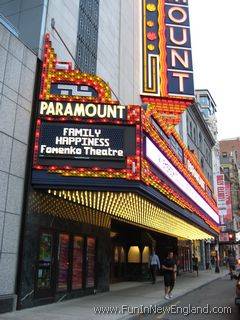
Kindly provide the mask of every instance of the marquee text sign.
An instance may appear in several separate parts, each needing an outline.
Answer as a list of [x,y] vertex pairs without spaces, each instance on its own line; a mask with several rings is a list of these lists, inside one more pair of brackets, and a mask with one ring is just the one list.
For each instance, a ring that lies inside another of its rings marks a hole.
[[143,32],[142,61],[142,90],[141,94],[146,96],[167,97],[194,97],[193,71],[190,34],[188,0],[142,0],[142,28]]
[[101,159],[122,160],[124,156],[124,129],[113,126],[82,124],[61,123],[47,122],[42,122],[40,128],[39,151],[39,158],[46,158],[69,159]]
[[216,176],[217,184],[217,195],[218,203],[219,213],[222,217],[223,216],[227,214],[226,209],[226,198],[225,181],[224,174],[219,174]]
[[[99,178],[139,180],[140,170],[140,145],[141,139],[140,135],[141,107],[130,105],[120,105],[118,101],[111,99],[111,88],[101,77],[83,72],[78,69],[73,69],[73,62],[59,61],[51,42],[50,35],[46,33],[45,41],[39,95],[36,105],[36,116],[35,137],[33,149],[33,160],[32,183],[37,184],[45,184],[53,178],[49,174],[56,174],[54,183],[70,183],[78,185],[80,178]],[[70,177],[76,178],[70,182]]]

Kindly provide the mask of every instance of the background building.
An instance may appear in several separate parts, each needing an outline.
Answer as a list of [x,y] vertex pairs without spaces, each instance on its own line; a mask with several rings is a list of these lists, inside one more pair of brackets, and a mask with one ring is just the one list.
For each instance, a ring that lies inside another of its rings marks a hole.
[[237,138],[225,139],[224,139],[220,141],[221,157],[226,157],[231,156],[235,161],[238,165],[240,162],[240,137],[235,137]]
[[200,163],[204,173],[208,180],[213,186],[213,177],[212,154],[212,150],[216,142],[209,129],[207,125],[205,120],[202,115],[197,104],[193,104],[190,108],[187,109],[186,113],[187,135],[187,144],[188,148],[196,157]]
[[217,190],[216,177],[220,172],[220,151],[218,138],[217,136],[218,132],[217,121],[217,117],[216,113],[217,111],[217,107],[215,102],[209,91],[206,89],[202,90],[198,89],[200,90],[195,90],[195,94],[197,103],[197,105],[202,114],[204,119],[210,130],[213,137],[214,137],[215,143],[211,150],[212,156],[212,169],[213,183],[214,193],[217,194]]
[[234,139],[220,140],[220,152],[221,156],[220,158],[221,168],[222,172],[225,176],[226,181],[229,181],[230,187],[231,200],[232,210],[232,219],[227,219],[226,224],[225,222],[226,227],[226,231],[228,234],[228,243],[231,248],[236,252],[238,258],[240,254],[239,249],[239,244],[237,244],[239,240],[240,223],[240,207],[239,202],[240,196],[239,198],[240,193],[239,180],[239,155],[240,149],[239,138],[232,138]]
[[[206,177],[212,186],[215,194],[217,194],[216,174],[220,172],[219,149],[217,137],[216,105],[209,91],[207,90],[195,90],[195,96],[196,102],[186,110],[182,116],[182,120],[179,126],[179,132],[188,148],[194,155],[199,162]],[[211,260],[210,251],[216,251],[214,250],[210,250],[210,244],[213,249],[214,243],[213,241],[212,245],[209,241],[195,242],[194,245],[201,254],[201,267],[205,269],[205,265]],[[210,196],[213,196],[210,189],[208,191]]]

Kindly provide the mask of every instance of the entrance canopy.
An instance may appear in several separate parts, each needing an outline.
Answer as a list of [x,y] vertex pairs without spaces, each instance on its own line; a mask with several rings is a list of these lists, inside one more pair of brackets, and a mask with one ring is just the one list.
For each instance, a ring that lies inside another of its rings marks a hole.
[[[45,199],[36,199],[39,197],[38,193],[34,193],[32,198],[31,205],[35,207],[35,211],[40,209],[42,213],[58,216],[67,219],[85,222],[87,218],[87,211],[84,210],[85,214],[83,215],[83,209],[86,208],[92,209],[91,214],[92,215],[101,213],[119,220],[134,224],[138,226],[164,233],[178,238],[191,240],[202,239],[209,239],[214,237],[210,233],[206,232],[156,205],[151,202],[147,199],[135,193],[129,192],[114,192],[67,190],[55,190],[49,189],[48,192],[50,196],[44,195]],[[66,204],[71,204],[67,206]]]

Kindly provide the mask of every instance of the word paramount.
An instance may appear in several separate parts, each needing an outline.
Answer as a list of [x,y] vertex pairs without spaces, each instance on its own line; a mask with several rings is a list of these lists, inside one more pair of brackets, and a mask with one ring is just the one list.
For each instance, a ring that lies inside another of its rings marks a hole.
[[95,118],[103,118],[118,119],[122,119],[126,118],[126,114],[127,108],[126,106],[118,105],[96,104],[90,103],[87,104],[81,103],[65,102],[45,101],[40,101],[39,114],[43,116],[59,116],[72,117]]

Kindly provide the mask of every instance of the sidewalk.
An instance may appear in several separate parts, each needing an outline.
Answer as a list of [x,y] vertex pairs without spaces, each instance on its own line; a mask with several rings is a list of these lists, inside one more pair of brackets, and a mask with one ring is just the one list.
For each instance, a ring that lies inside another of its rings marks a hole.
[[[170,301],[164,300],[164,286],[162,277],[158,277],[158,282],[154,285],[148,282],[125,282],[111,285],[109,292],[92,295],[61,302],[8,313],[0,314],[0,319],[5,320],[9,319],[14,320],[83,320],[127,319],[134,315],[132,307],[148,306],[153,305],[162,305]],[[215,273],[214,270],[200,271],[198,278],[195,273],[185,273],[177,277],[177,281],[174,290],[174,298],[179,297],[208,283],[222,277],[229,273],[225,267],[220,273]],[[111,314],[95,313],[93,307],[110,307],[115,307]]]

